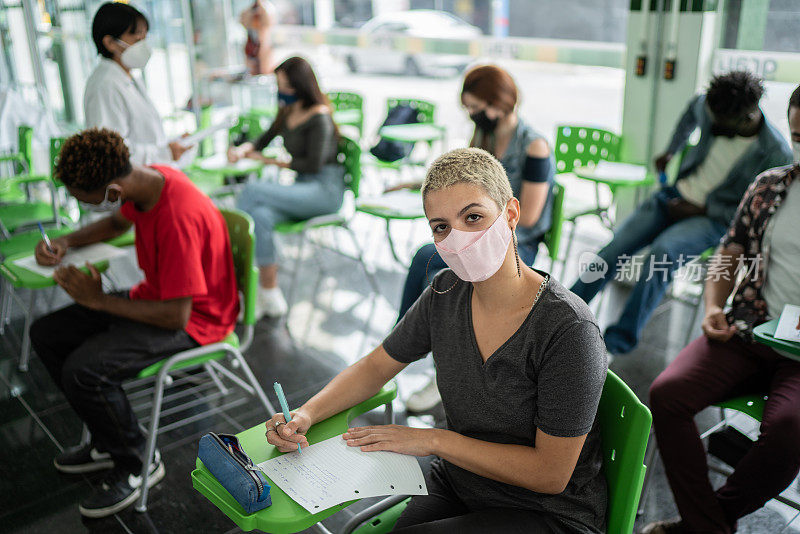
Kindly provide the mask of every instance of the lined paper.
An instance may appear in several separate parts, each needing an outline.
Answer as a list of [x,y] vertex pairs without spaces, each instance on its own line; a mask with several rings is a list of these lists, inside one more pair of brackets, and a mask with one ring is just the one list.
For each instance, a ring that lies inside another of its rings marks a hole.
[[37,263],[34,255],[14,260],[15,264],[23,268],[45,277],[52,277],[57,267],[69,265],[74,265],[77,267],[83,267],[86,262],[93,264],[120,256],[126,254],[123,249],[104,243],[98,243],[78,248],[69,248],[58,266],[42,266]]
[[397,494],[406,495],[427,495],[427,487],[416,457],[385,451],[363,452],[357,447],[348,447],[344,439],[339,435],[304,448],[301,452],[290,452],[257,465],[271,481],[309,512],[316,513],[335,505],[355,499]]

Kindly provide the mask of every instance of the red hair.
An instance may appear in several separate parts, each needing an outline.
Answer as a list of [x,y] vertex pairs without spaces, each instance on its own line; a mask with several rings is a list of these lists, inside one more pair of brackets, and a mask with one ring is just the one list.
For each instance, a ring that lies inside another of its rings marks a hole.
[[518,91],[513,79],[510,74],[501,68],[493,65],[485,65],[473,68],[466,74],[461,93],[463,98],[463,93],[469,93],[495,107],[507,114],[513,112],[518,100]]

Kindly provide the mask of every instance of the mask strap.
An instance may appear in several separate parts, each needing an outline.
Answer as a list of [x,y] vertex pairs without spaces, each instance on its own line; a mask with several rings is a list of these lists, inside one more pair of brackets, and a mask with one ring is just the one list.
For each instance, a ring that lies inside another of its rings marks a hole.
[[[444,291],[440,291],[433,287],[433,279],[430,283],[430,287],[433,292],[441,295],[446,293],[453,289],[458,282],[459,281],[458,277],[451,287]],[[426,265],[425,279],[428,279],[428,275],[429,265],[433,257],[439,253],[435,251],[430,257]]]

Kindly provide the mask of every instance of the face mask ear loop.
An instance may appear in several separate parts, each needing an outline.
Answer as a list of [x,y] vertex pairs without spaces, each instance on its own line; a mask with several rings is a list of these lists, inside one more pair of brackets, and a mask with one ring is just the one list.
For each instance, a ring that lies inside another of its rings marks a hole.
[[[430,287],[433,292],[441,295],[446,293],[453,289],[458,282],[459,281],[458,277],[451,287],[444,291],[440,291],[436,289],[433,285],[433,279],[430,283]],[[427,281],[428,277],[428,273],[429,265],[433,257],[439,253],[435,251],[430,257],[426,265],[425,278]]]

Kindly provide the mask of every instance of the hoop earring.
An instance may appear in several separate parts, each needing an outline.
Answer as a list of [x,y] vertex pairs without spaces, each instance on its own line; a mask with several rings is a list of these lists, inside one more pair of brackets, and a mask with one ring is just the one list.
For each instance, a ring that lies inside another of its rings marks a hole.
[[516,265],[517,269],[518,277],[521,277],[520,260],[518,252],[516,233],[512,234],[515,254]]
[[[433,292],[441,295],[446,293],[453,289],[460,279],[457,276],[456,280],[451,287],[444,291],[440,291],[433,287],[433,280],[430,281],[430,287]],[[430,257],[426,265],[425,278],[427,281],[428,275],[429,265],[432,259],[438,252],[434,252]]]

